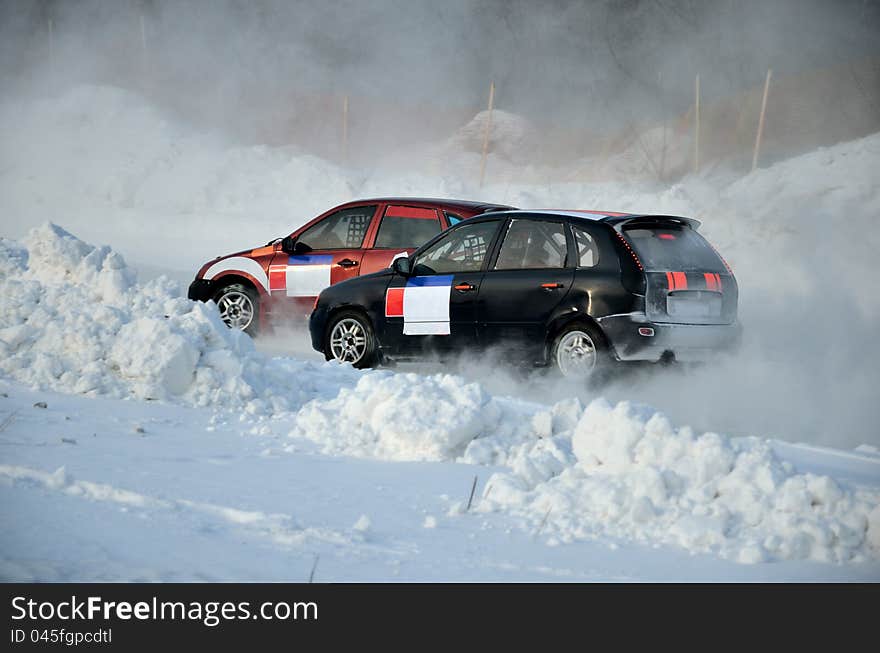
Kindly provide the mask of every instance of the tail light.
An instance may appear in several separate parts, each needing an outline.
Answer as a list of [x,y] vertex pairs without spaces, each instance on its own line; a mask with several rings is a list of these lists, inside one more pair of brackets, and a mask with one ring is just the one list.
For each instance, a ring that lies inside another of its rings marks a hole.
[[639,258],[628,242],[626,240],[619,232],[615,231],[615,234],[623,245],[632,257],[637,266],[640,271],[644,271],[643,266]]
[[[628,253],[635,265],[635,269],[628,266],[623,266],[621,280],[625,288],[630,292],[636,295],[644,295],[646,292],[646,283],[643,264],[633,248],[620,232],[615,230],[614,232],[622,246]],[[627,256],[621,252],[621,256]]]

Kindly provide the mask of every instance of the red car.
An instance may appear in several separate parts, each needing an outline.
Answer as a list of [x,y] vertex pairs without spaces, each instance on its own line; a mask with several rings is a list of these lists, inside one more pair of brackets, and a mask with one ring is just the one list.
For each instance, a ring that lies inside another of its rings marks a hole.
[[292,312],[304,315],[310,311],[316,298],[324,288],[344,280],[388,268],[397,255],[407,255],[445,229],[462,220],[487,212],[513,208],[502,205],[456,200],[405,198],[380,198],[348,202],[321,214],[286,237],[277,239],[264,246],[220,257],[203,265],[189,288],[188,298],[200,301],[215,300],[226,325],[254,334],[270,322],[273,314]]

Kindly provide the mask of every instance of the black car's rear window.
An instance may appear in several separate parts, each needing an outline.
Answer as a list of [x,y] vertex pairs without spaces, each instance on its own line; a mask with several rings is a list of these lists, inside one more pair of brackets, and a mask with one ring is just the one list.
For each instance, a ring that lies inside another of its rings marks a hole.
[[701,235],[689,227],[676,225],[636,225],[624,229],[624,234],[634,249],[647,270],[662,271],[693,271],[727,273],[726,267],[716,252]]

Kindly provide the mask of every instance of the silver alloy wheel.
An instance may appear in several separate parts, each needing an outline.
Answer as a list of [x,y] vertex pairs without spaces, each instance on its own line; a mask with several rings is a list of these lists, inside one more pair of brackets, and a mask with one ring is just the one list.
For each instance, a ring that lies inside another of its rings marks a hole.
[[222,295],[217,301],[217,304],[220,312],[220,316],[224,323],[231,328],[242,330],[247,329],[253,321],[255,312],[253,301],[248,295],[242,292],[234,290],[230,290]]
[[330,334],[330,348],[333,358],[342,362],[358,363],[364,356],[367,348],[367,335],[363,325],[357,320],[353,318],[344,318],[335,324]]
[[566,333],[557,345],[555,355],[557,365],[563,375],[570,378],[587,378],[594,370],[598,360],[596,346],[591,336],[583,331],[576,330]]

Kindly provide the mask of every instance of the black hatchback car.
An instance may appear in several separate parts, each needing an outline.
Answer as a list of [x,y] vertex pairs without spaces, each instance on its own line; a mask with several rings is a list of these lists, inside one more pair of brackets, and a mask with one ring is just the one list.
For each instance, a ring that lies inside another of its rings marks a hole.
[[567,377],[586,377],[611,360],[701,360],[738,342],[740,330],[737,321],[738,288],[733,273],[716,251],[697,231],[698,221],[685,217],[581,211],[520,210],[489,213],[463,222],[438,235],[409,256],[396,257],[390,268],[329,287],[320,294],[309,320],[313,347],[330,358],[367,368],[384,359],[408,359],[492,348],[501,349],[507,357],[536,364],[556,366]]

